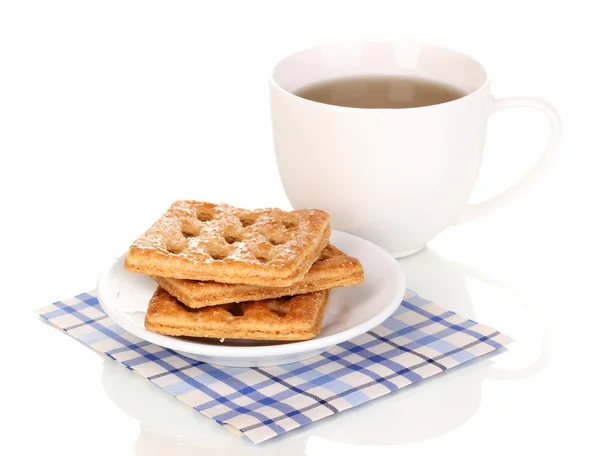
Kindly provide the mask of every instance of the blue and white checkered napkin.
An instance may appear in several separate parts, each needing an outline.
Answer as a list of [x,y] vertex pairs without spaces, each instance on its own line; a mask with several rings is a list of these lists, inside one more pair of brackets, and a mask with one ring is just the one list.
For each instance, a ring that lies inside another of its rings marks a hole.
[[309,360],[287,365],[263,368],[243,368],[219,367],[189,359],[170,350],[147,342],[123,330],[104,313],[92,291],[37,310],[42,317],[83,343],[119,362],[206,416],[231,429],[237,429],[255,444],[379,397],[495,350],[509,343],[511,339],[492,328],[462,317],[425,300],[409,290],[402,303],[391,317],[374,329]]

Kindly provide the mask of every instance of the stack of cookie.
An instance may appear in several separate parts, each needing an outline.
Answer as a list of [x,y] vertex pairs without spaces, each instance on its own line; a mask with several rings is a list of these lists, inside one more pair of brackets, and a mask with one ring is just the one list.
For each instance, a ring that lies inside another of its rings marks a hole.
[[278,209],[247,210],[227,205],[193,201],[176,201],[166,213],[143,235],[132,244],[125,262],[126,270],[150,275],[159,285],[150,301],[145,321],[146,328],[157,333],[176,336],[270,340],[301,340],[313,338],[319,333],[331,288],[353,285],[362,282],[364,276],[361,263],[329,244],[330,229],[328,213],[318,210],[300,210],[288,212]]

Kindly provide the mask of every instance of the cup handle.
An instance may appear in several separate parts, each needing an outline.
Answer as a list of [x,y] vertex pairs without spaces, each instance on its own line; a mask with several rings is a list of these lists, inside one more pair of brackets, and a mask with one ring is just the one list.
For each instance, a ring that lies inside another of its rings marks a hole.
[[532,169],[518,182],[499,194],[485,201],[475,204],[468,205],[459,216],[456,224],[464,223],[489,213],[495,210],[511,200],[526,190],[539,179],[553,161],[560,141],[561,133],[561,121],[554,107],[549,103],[539,98],[519,97],[493,99],[491,113],[497,112],[503,109],[519,107],[530,107],[538,110],[544,113],[547,117],[550,123],[550,136],[545,150],[540,159]]

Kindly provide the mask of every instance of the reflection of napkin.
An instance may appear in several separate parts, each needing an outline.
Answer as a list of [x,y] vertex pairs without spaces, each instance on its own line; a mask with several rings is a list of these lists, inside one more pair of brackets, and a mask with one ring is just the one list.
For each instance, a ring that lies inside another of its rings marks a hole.
[[376,398],[502,347],[512,339],[489,327],[464,318],[423,299],[409,290],[401,305],[391,317],[369,332],[334,347],[327,352],[305,361],[281,366],[258,368],[219,367],[192,360],[133,336],[114,323],[102,310],[93,292],[83,294],[37,310],[42,317],[83,343],[128,367],[208,417],[257,443]]

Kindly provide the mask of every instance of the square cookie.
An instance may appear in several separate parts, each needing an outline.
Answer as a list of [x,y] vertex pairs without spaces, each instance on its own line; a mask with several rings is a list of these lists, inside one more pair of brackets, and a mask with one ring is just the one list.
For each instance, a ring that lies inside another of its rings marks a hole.
[[198,309],[189,309],[159,286],[150,301],[145,320],[145,325],[148,330],[166,335],[217,338],[264,340],[304,340],[316,337],[320,330],[328,300],[329,290],[276,299],[228,304],[220,306],[211,306]]
[[124,265],[128,271],[163,277],[278,287],[290,286],[302,279],[328,243],[330,232],[329,217],[326,212],[318,210],[307,210],[285,211],[278,209],[247,210],[228,205],[182,200],[174,203],[165,214],[131,245]]
[[364,280],[364,271],[359,261],[355,258],[349,256],[334,246],[329,244],[322,252],[319,258],[312,266],[304,278],[292,285],[285,287],[271,287],[240,284],[228,284],[210,281],[208,282],[153,276],[154,280],[171,295],[190,308],[194,308],[238,302],[272,299],[284,296],[290,296],[358,284]]

